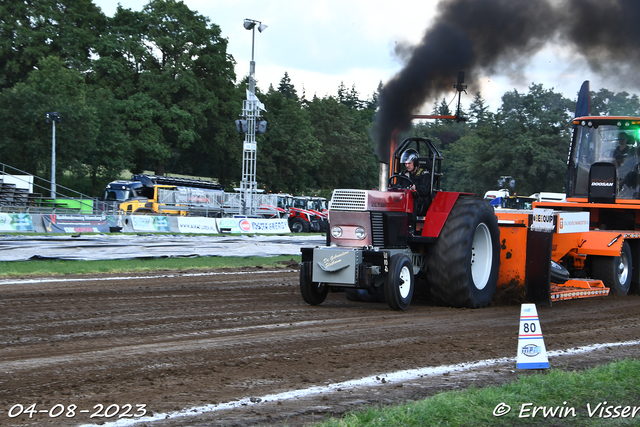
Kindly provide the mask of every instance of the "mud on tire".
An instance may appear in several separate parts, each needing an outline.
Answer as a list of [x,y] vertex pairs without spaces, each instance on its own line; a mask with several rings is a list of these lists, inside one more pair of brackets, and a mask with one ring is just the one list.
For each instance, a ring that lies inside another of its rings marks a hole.
[[493,208],[488,201],[470,198],[459,198],[451,211],[437,240],[429,249],[427,278],[430,289],[430,295],[436,304],[457,307],[479,308],[487,306],[495,293],[497,284],[500,260],[499,229]]

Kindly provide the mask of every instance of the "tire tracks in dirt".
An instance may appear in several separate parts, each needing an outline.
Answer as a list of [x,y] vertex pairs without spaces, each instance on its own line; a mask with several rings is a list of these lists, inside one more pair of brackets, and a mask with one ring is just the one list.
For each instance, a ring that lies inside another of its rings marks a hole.
[[[38,402],[42,405],[73,404],[86,407],[101,403],[146,403],[152,413],[166,413],[192,407],[342,382],[387,372],[516,356],[520,307],[505,305],[472,310],[437,307],[427,302],[414,302],[406,312],[391,312],[385,304],[350,302],[341,294],[330,294],[323,306],[306,306],[299,294],[297,272],[284,269],[270,273],[261,269],[245,269],[214,275],[196,275],[191,272],[143,275],[137,279],[103,280],[104,275],[85,277],[86,281],[4,284],[0,292],[0,425],[42,425],[46,419],[7,418],[6,412],[14,403]],[[602,342],[621,342],[639,339],[640,296],[634,295],[559,302],[550,308],[538,308],[548,352]],[[490,370],[452,382],[443,377],[402,389],[386,387],[318,401],[304,399],[267,409],[247,409],[241,412],[202,416],[211,425],[242,423],[241,414],[262,424],[282,422],[279,411],[301,422],[311,414],[343,411],[356,406],[344,402],[372,403],[408,399],[470,384],[488,385],[512,378],[518,374],[501,368],[498,373]],[[89,419],[56,420],[57,425],[78,425]],[[624,351],[599,351],[601,361]]]

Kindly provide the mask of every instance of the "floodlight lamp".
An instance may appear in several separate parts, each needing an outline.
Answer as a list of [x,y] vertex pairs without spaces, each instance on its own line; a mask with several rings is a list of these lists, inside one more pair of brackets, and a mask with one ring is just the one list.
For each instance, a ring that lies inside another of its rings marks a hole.
[[258,27],[258,29],[260,33],[264,31],[268,26],[264,24],[260,24]]
[[256,24],[257,23],[253,21],[248,19],[245,19],[243,25],[245,29],[250,30],[254,28]]

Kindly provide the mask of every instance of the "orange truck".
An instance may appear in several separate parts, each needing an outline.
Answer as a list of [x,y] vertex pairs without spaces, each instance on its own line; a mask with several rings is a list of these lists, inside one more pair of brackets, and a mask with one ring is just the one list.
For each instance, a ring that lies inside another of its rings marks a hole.
[[[568,165],[566,202],[533,202],[533,211],[496,210],[501,234],[501,266],[498,283],[498,289],[513,285],[524,286],[528,300],[540,303],[556,300],[604,295],[611,293],[621,295],[640,290],[640,162],[638,142],[640,131],[640,117],[586,116],[573,119],[574,129]],[[564,267],[571,279],[563,283],[554,283],[548,267],[550,260]]]

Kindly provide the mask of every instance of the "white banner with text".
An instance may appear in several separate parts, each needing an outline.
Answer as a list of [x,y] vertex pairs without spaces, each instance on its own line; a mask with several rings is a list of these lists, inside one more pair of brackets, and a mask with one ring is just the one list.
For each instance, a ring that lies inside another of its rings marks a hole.
[[222,233],[256,233],[267,234],[290,233],[287,219],[270,219],[248,218],[219,218],[217,220],[218,230]]
[[215,218],[195,217],[178,217],[177,219],[179,232],[182,233],[218,234],[217,222]]

